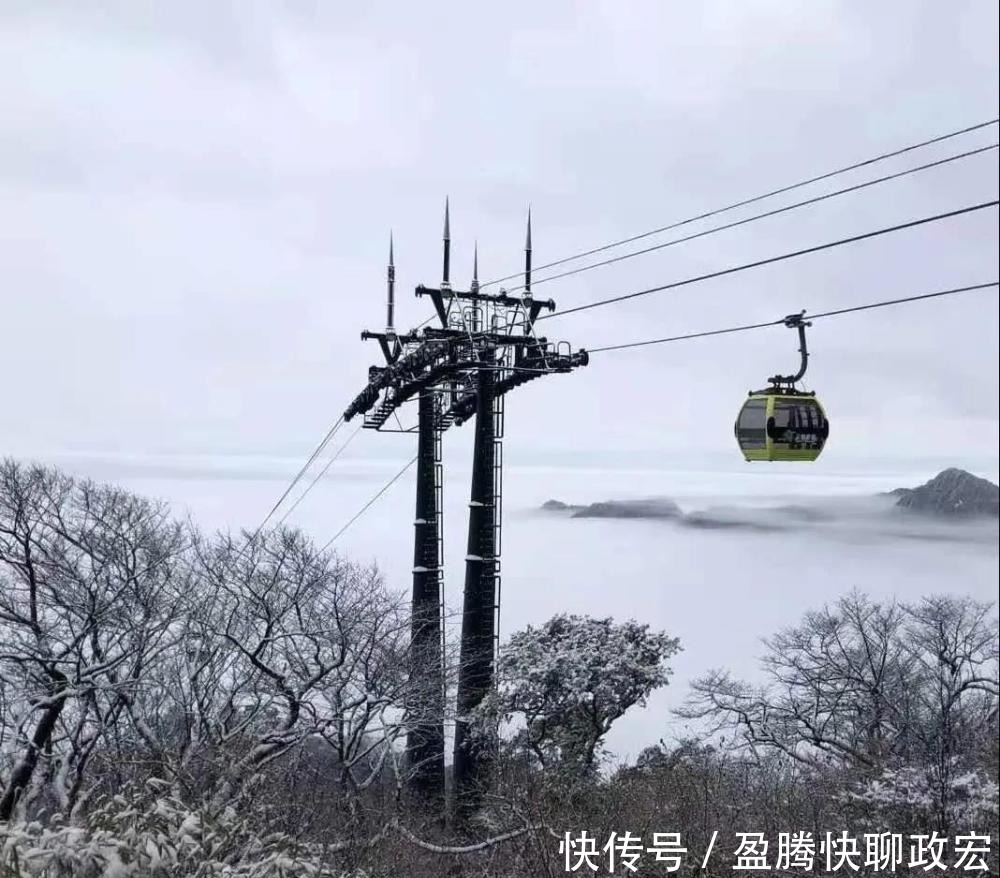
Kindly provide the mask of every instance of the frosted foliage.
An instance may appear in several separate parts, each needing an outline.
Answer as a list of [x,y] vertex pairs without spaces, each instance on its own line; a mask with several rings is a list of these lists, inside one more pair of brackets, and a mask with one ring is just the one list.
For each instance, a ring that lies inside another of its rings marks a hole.
[[537,628],[531,626],[512,636],[500,655],[497,692],[484,706],[483,715],[519,727],[510,743],[545,766],[559,765],[581,769],[593,768],[600,754],[601,742],[615,720],[635,705],[644,705],[649,693],[667,683],[671,672],[666,661],[680,649],[678,640],[633,621],[617,624],[611,620],[561,614]]
[[983,771],[977,769],[962,771],[955,760],[943,771],[937,766],[906,766],[893,770],[887,770],[877,777],[869,780],[845,796],[847,802],[861,806],[879,822],[892,821],[897,815],[906,814],[927,819],[934,817],[944,801],[946,810],[945,818],[950,825],[978,826],[984,818],[996,817],[998,810],[998,785]]
[[186,878],[294,878],[363,878],[363,873],[335,871],[321,864],[322,848],[297,845],[282,833],[259,836],[230,809],[212,819],[189,809],[156,786],[150,786],[154,795],[142,809],[130,805],[119,795],[91,814],[84,829],[57,819],[48,823],[18,821],[0,825],[0,873],[5,878]]

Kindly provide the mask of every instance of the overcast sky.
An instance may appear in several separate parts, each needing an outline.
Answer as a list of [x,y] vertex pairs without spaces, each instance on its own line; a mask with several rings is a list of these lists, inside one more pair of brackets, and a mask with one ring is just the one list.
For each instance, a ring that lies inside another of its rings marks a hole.
[[[430,310],[411,288],[439,280],[441,215],[446,193],[452,201],[453,280],[466,282],[477,237],[483,280],[520,267],[526,206],[533,205],[535,264],[675,220],[896,147],[994,117],[999,103],[997,3],[578,2],[474,4],[410,3],[0,2],[0,376],[0,453],[218,454],[305,455],[362,385],[378,349],[359,340],[359,330],[383,328],[385,247],[391,227],[396,239],[400,324],[417,324]],[[998,456],[998,295],[993,291],[816,323],[807,385],[820,391],[834,423],[829,455]],[[534,382],[508,401],[508,442],[519,457],[580,449],[606,452],[735,453],[730,427],[747,389],[797,364],[793,333],[778,329],[599,356],[584,371]],[[823,310],[998,278],[997,210],[989,211],[544,324],[547,336],[593,346],[769,319],[800,309]],[[565,307],[998,197],[996,152],[539,288]],[[893,162],[894,170],[997,140],[997,126]],[[354,453],[409,456],[411,438],[366,435]],[[815,187],[817,193],[877,175],[881,167]]]

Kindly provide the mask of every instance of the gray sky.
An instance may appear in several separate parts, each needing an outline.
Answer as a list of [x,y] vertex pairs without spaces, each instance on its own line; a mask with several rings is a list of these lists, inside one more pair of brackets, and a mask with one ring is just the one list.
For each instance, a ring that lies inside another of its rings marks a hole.
[[[483,280],[519,268],[526,205],[533,204],[536,263],[669,222],[788,182],[996,115],[998,100],[996,3],[505,3],[501,4],[47,3],[0,1],[0,372],[5,378],[0,418],[0,453],[43,455],[68,452],[300,455],[308,452],[362,384],[378,350],[358,341],[361,328],[382,328],[387,232],[395,229],[401,323],[418,323],[429,311],[411,288],[439,279],[441,208],[446,192],[452,201],[453,275],[464,282],[478,237]],[[808,385],[820,391],[835,425],[828,455],[973,455],[997,459],[997,295],[988,293],[817,323]],[[794,336],[777,330],[595,357],[589,369],[529,384],[508,402],[508,444],[520,458],[572,449],[673,454],[734,452],[730,426],[747,389],[796,364]],[[784,264],[550,322],[545,333],[583,347],[705,329],[997,279],[997,212],[993,210]],[[997,197],[996,153],[537,289],[564,307]],[[995,128],[894,163],[897,169],[997,139]],[[367,436],[352,449],[358,454],[407,455],[409,438]]]

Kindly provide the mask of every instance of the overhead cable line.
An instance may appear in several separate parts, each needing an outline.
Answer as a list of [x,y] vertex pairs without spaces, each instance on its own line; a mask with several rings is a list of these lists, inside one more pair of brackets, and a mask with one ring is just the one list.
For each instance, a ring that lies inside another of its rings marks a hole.
[[417,460],[417,456],[414,456],[409,462],[386,483],[373,497],[369,499],[361,509],[324,545],[320,551],[324,552],[356,521],[397,481],[402,477],[405,473]]
[[329,443],[344,423],[342,415],[329,430],[291,481],[287,487],[255,530],[250,541],[254,541],[264,527],[298,483],[308,469]]
[[327,473],[343,452],[363,428],[364,424],[362,422],[341,446],[335,451],[321,471],[317,474],[306,488],[289,508],[285,512],[277,522],[278,525],[282,524],[292,513],[317,484]]
[[[1000,143],[993,144],[950,156],[915,167],[867,181],[758,214],[648,247],[568,270],[546,277],[533,279],[532,286],[574,275],[660,250],[678,244],[693,240],[807,206],[926,170],[932,169],[956,161],[990,151],[998,149]],[[523,283],[506,291],[512,293],[525,288]]]
[[[948,289],[935,292],[888,300],[812,314],[804,314],[802,318],[809,321],[852,313],[954,295],[966,292],[983,290],[1000,286],[1000,281],[991,282]],[[674,336],[592,348],[588,348],[588,353],[600,353],[720,335],[748,331],[775,326],[787,325],[786,318],[781,319]]]
[[[858,169],[991,126],[1000,122],[1000,118],[995,118],[950,132],[817,175],[804,180],[781,187],[678,221],[638,234],[602,245],[535,267],[535,272],[555,267],[631,243],[742,207]],[[524,272],[517,272],[479,284],[480,289],[521,277]]]
[[973,285],[897,299],[878,302],[860,306],[856,306],[809,315],[809,319],[820,319],[850,313],[940,297],[985,289],[1000,286],[1000,280],[987,283]]
[[720,277],[814,253],[832,249],[840,246],[923,225],[997,206],[1000,201],[993,200],[883,228],[770,257],[661,285],[576,306],[563,311],[539,316],[537,322],[628,300]]

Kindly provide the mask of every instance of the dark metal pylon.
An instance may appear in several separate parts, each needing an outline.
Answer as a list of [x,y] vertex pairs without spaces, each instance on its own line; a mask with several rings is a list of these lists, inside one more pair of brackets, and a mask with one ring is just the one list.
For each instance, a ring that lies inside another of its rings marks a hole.
[[443,806],[444,772],[444,740],[443,629],[441,463],[441,406],[439,394],[433,387],[420,392],[418,407],[418,440],[411,623],[411,653],[412,715],[414,719],[407,736],[407,751],[415,789],[427,798],[439,797]]
[[[499,628],[502,479],[502,447],[505,394],[522,384],[544,375],[569,372],[589,362],[586,350],[573,352],[567,343],[554,344],[534,334],[534,322],[543,309],[555,310],[552,300],[535,300],[531,292],[531,222],[529,213],[525,252],[525,281],[521,296],[482,293],[478,280],[478,252],[474,259],[473,281],[468,291],[453,290],[450,283],[450,210],[446,201],[442,277],[440,288],[416,287],[416,295],[430,297],[441,325],[401,334],[394,327],[395,270],[390,249],[386,332],[362,332],[362,339],[378,340],[386,365],[370,367],[368,383],[344,412],[345,422],[362,413],[366,429],[418,433],[417,499],[415,508],[411,670],[415,698],[407,745],[415,787],[427,796],[444,799],[443,721],[446,693],[443,664],[444,632],[441,479],[441,432],[474,416],[476,421],[458,689],[454,775],[459,815],[466,818],[476,810],[492,769],[492,752],[471,745],[470,722],[476,708],[493,685]],[[418,400],[418,424],[404,429],[397,416],[401,405]],[[393,417],[400,429],[386,426]]]
[[[455,734],[454,769],[456,810],[460,819],[467,819],[478,805],[480,791],[487,786],[493,760],[488,739],[478,740],[473,734],[473,713],[488,693],[493,682],[496,625],[495,613],[499,567],[497,536],[498,508],[495,470],[497,462],[496,373],[495,368],[482,368],[477,375],[477,402],[469,515]],[[488,347],[484,352],[484,365],[491,367],[496,363],[496,350]]]

